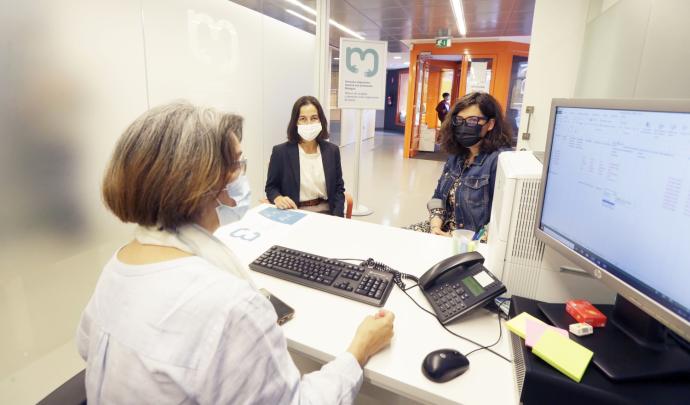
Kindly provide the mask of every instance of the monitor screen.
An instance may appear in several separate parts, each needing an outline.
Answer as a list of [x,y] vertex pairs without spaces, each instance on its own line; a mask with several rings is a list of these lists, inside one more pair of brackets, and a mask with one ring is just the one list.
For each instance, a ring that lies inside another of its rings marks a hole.
[[538,229],[604,271],[609,273],[688,322],[690,318],[690,112],[649,111],[629,109],[588,108],[554,105],[553,126]]

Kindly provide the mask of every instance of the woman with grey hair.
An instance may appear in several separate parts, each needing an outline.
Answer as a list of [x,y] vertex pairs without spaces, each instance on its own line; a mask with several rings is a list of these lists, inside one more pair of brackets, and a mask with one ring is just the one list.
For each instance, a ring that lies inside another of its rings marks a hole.
[[123,222],[137,224],[134,239],[117,251],[103,269],[94,292],[82,315],[77,334],[78,353],[86,360],[86,390],[89,403],[214,404],[281,404],[288,403],[351,404],[362,382],[362,367],[370,357],[389,344],[393,333],[393,314],[383,310],[360,323],[349,348],[320,370],[302,377],[289,356],[286,341],[270,303],[253,285],[248,271],[231,250],[212,235],[217,227],[240,219],[249,207],[250,191],[245,173],[247,162],[241,151],[242,117],[184,103],[174,103],[149,110],[137,119],[119,139],[103,180],[103,196],[106,206]]

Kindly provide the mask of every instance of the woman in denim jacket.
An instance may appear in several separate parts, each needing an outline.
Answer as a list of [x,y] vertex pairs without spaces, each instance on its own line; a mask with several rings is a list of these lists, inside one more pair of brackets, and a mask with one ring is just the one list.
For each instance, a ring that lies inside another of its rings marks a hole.
[[456,103],[450,113],[450,119],[445,120],[440,129],[442,148],[451,155],[445,165],[432,199],[426,204],[430,215],[429,220],[411,226],[410,229],[440,235],[449,236],[453,230],[462,229],[477,231],[489,222],[499,153],[510,149],[512,136],[510,125],[505,121],[502,109],[494,97],[486,93],[475,92],[465,96]]

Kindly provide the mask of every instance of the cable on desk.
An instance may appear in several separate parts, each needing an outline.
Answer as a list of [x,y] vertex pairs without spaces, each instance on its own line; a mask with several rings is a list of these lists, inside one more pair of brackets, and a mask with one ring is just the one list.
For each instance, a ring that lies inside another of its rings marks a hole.
[[407,290],[414,287],[419,284],[414,285],[407,288],[403,280],[411,280],[418,284],[419,279],[417,277],[412,275],[400,272],[392,268],[381,262],[376,262],[373,258],[369,258],[365,260],[359,259],[347,259],[333,259],[331,260],[350,261],[359,261],[361,265],[369,267],[379,271],[387,272],[393,275],[392,280],[397,286],[403,290]]

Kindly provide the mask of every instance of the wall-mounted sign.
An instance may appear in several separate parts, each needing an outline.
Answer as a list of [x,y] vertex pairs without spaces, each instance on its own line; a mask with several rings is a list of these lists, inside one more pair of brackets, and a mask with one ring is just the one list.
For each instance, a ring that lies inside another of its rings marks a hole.
[[436,38],[436,47],[439,48],[447,48],[451,47],[452,43],[451,38],[449,37],[443,37],[441,38]]
[[368,109],[384,109],[385,99],[385,86],[387,59],[387,41],[368,41],[340,37],[340,45],[338,100],[338,107],[343,108]]

